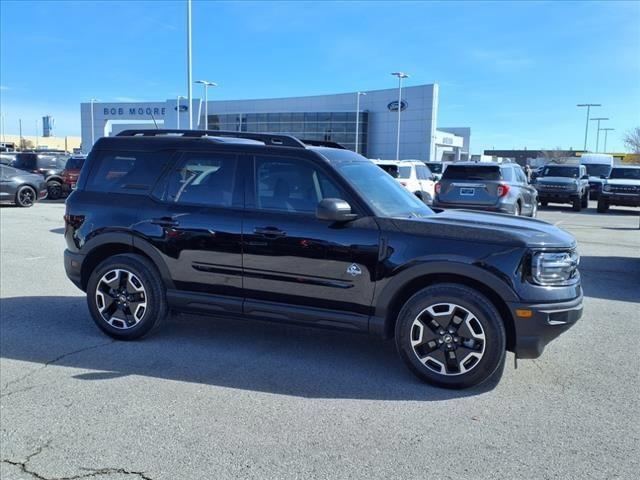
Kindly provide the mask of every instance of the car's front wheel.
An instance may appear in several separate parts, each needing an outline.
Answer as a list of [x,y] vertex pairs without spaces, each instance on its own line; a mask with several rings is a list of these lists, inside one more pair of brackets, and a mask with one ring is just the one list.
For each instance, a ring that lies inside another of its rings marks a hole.
[[581,211],[582,207],[582,197],[579,197],[572,200],[572,207],[573,211],[577,211],[577,212]]
[[63,193],[62,185],[59,181],[53,180],[47,183],[47,191],[48,193],[47,198],[54,200],[61,198]]
[[503,321],[495,307],[482,293],[461,284],[444,283],[430,286],[419,291],[408,300],[401,310],[396,324],[395,337],[397,348],[402,358],[414,374],[427,383],[446,388],[467,388],[481,383],[493,376],[501,374],[506,354],[506,336]]
[[600,213],[606,213],[609,209],[609,204],[606,200],[601,197],[599,197],[597,205],[597,212]]
[[582,199],[581,207],[584,208],[588,208],[589,197],[589,193],[588,191],[583,194]]
[[106,259],[92,272],[87,287],[87,302],[94,321],[103,332],[119,340],[131,340],[139,338],[158,328],[168,315],[168,309],[164,285],[154,265],[142,256],[131,254],[121,254]]
[[27,185],[20,187],[16,193],[15,203],[20,207],[31,207],[35,203],[37,195],[35,190],[31,187]]

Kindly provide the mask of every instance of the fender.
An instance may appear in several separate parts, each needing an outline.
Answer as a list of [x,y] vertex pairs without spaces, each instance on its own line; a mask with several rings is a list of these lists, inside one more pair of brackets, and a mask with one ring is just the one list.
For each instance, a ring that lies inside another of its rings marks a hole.
[[519,301],[519,297],[507,283],[492,273],[478,266],[457,261],[425,260],[403,270],[391,278],[376,297],[373,303],[374,313],[370,320],[370,332],[376,334],[384,334],[386,326],[388,310],[394,299],[412,280],[421,277],[438,274],[451,274],[465,277],[485,285],[493,290],[507,302]]
[[53,181],[57,181],[61,183],[65,183],[64,182],[61,176],[56,174],[54,175],[53,175],[46,177],[45,182],[48,183],[53,180]]

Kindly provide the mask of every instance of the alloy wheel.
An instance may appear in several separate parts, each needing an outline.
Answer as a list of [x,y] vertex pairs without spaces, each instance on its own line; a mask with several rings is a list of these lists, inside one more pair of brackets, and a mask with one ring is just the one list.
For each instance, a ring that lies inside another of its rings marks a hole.
[[426,367],[436,373],[447,376],[461,375],[470,371],[478,365],[485,352],[485,332],[480,322],[472,312],[462,306],[451,303],[438,303],[428,307],[418,314],[412,324],[410,338],[412,348],[419,361]]
[[98,282],[95,296],[96,306],[103,320],[113,327],[124,330],[135,327],[143,318],[147,310],[147,295],[144,285],[136,275],[126,269],[113,269],[104,274]]
[[19,191],[18,196],[19,202],[21,206],[28,207],[32,206],[35,201],[35,192],[30,188],[24,188]]

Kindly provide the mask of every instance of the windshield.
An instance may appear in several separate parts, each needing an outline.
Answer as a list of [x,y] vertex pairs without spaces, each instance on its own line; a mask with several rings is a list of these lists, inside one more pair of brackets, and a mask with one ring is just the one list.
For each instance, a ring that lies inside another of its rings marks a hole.
[[71,157],[67,162],[65,168],[69,170],[80,170],[82,167],[85,159],[82,157]]
[[596,177],[604,176],[608,176],[611,170],[611,166],[604,164],[584,164],[586,168],[588,175]]
[[428,166],[432,173],[438,174],[442,173],[443,169],[443,164],[439,162],[434,162],[425,164]]
[[411,166],[400,166],[399,169],[399,173],[398,178],[403,179],[410,179],[411,177]]
[[446,180],[500,180],[500,171],[498,166],[453,165],[449,165],[445,171],[442,178]]
[[573,178],[577,178],[579,174],[579,167],[547,166],[543,168],[542,176],[561,177]]
[[640,180],[640,168],[613,168],[609,177],[611,179],[621,179]]

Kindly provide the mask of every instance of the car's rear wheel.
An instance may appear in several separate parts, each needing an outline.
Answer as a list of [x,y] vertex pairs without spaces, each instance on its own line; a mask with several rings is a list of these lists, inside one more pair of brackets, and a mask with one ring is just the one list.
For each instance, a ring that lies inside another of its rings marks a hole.
[[87,286],[87,302],[94,321],[103,332],[117,339],[124,340],[131,340],[139,338],[158,328],[168,315],[168,309],[164,285],[155,267],[146,259],[138,255],[122,254],[105,259],[92,273]]
[[581,211],[582,205],[582,197],[578,197],[580,198],[573,199],[572,202],[572,207],[574,211]]
[[540,203],[542,207],[546,207],[548,206],[548,202],[546,201],[541,201]]
[[519,201],[517,201],[514,206],[514,216],[520,216],[521,214],[521,205]]
[[532,210],[529,217],[534,218],[537,216],[538,204],[537,200],[534,200],[532,203]]
[[597,212],[600,213],[606,213],[609,209],[609,203],[601,197],[598,199],[597,208]]
[[62,185],[59,181],[53,180],[48,182],[47,183],[47,191],[48,193],[47,198],[54,200],[61,198],[63,193],[62,189]]
[[37,196],[36,192],[31,186],[24,186],[20,187],[16,193],[15,203],[20,207],[31,207],[35,203]]
[[582,208],[588,208],[589,197],[589,193],[587,192],[585,192],[582,198],[582,202],[581,204]]
[[395,337],[398,351],[410,370],[418,377],[427,383],[446,388],[465,388],[480,384],[495,375],[501,375],[506,353],[506,336],[503,322],[497,310],[487,298],[476,290],[460,284],[443,283],[430,286],[414,294],[404,305],[396,322]]

